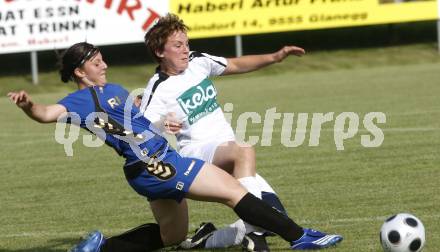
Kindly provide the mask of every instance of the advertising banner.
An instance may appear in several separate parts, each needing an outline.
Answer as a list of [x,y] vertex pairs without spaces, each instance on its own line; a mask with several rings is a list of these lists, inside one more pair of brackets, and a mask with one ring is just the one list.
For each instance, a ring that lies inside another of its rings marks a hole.
[[120,44],[142,42],[146,30],[162,15],[168,12],[178,14],[191,29],[190,38],[199,38],[287,31],[354,26],[439,19],[440,0],[414,0],[410,1],[396,0],[0,0],[0,53],[9,53],[61,49],[80,41],[86,41],[98,45]]
[[316,29],[391,23],[438,19],[438,8],[436,0],[414,0],[410,1],[396,0],[171,0],[170,4],[171,12],[180,16],[191,29],[190,38],[196,38],[248,34],[276,32],[298,30]]
[[0,53],[7,53],[58,49],[67,47],[77,42],[86,41],[98,45],[131,43],[136,42],[142,42],[145,32],[154,22],[160,16],[168,12],[169,8],[168,0],[153,1],[139,0],[0,0]]

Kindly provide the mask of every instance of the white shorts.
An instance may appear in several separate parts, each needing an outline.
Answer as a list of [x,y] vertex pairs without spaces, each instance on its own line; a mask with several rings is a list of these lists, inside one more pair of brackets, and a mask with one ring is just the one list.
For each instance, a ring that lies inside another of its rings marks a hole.
[[219,145],[220,145],[229,141],[235,141],[235,139],[225,139],[221,140],[215,140],[204,142],[192,142],[191,144],[181,147],[179,151],[179,154],[184,157],[191,157],[200,159],[209,163],[212,163],[215,153],[215,152]]

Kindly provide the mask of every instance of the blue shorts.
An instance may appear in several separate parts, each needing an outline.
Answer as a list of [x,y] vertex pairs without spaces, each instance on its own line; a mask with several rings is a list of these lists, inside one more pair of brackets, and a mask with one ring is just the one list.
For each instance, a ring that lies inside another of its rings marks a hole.
[[205,162],[201,160],[193,158],[185,158],[180,156],[175,150],[169,149],[163,160],[154,164],[148,164],[142,161],[140,161],[124,166],[124,172],[127,180],[131,187],[138,193],[146,197],[151,201],[158,199],[173,199],[179,202],[184,198],[196,176],[199,172]]

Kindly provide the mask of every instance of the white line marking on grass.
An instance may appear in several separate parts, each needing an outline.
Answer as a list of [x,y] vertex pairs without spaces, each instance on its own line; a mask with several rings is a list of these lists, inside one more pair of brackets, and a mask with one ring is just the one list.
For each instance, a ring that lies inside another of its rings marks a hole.
[[[440,128],[384,128],[383,131],[388,132],[414,132],[431,131],[440,131]],[[358,130],[361,132],[369,132],[366,130]]]
[[[440,128],[381,128],[382,131],[387,132],[417,132],[436,131],[440,131]],[[257,132],[262,132],[262,129],[250,129],[245,131],[254,133]],[[292,132],[303,132],[307,133],[311,130],[308,129],[304,131],[305,130],[297,130],[293,127]],[[332,128],[333,129],[322,129],[319,131],[326,132],[332,132],[336,131]],[[358,133],[369,133],[370,131],[364,129],[360,129],[359,128]],[[281,132],[281,129],[274,129],[273,132],[278,133],[276,132]]]
[[43,133],[37,132],[33,133],[25,132],[10,132],[6,133],[0,133],[0,137],[8,137],[16,139],[18,135],[21,138],[33,137],[38,138],[50,137],[52,136],[53,138],[54,134],[52,133]]
[[[11,238],[32,237],[77,237],[79,238],[86,235],[93,230],[88,231],[62,232],[43,232],[45,231],[37,232],[25,232],[21,233],[11,234],[0,235],[1,238]],[[126,231],[129,229],[107,229],[103,230],[103,233],[121,233]]]
[[400,116],[400,115],[404,116],[409,115],[416,115],[425,114],[423,115],[429,114],[433,114],[440,113],[440,110],[420,110],[422,111],[417,111],[399,112],[394,112],[386,113],[387,115],[391,115],[396,116],[396,115]]
[[[389,216],[377,216],[365,217],[349,218],[329,219],[325,221],[321,221],[303,220],[299,223],[306,223],[310,224],[311,223],[316,224],[333,223],[337,224],[338,223],[354,223],[365,222],[380,221],[384,221],[392,215],[387,215]],[[434,214],[432,215],[426,215],[418,216],[423,220],[421,221],[426,220],[431,219],[429,220],[436,219],[440,219],[440,214]]]
[[[27,232],[12,234],[4,234],[0,235],[0,238],[12,238],[35,237],[77,237],[79,238],[87,234],[93,230],[88,231],[83,231],[61,232]],[[368,217],[348,218],[330,219],[323,221],[316,221],[305,219],[299,220],[298,219],[299,223],[310,224],[322,224],[335,223],[333,224],[342,223],[357,223],[377,221],[383,221],[387,219],[390,215],[388,216],[374,216]],[[131,228],[127,228],[125,229],[106,229],[100,230],[105,234],[116,234],[124,232]],[[425,223],[428,220],[440,219],[440,214],[434,214],[432,215],[423,215],[419,216]],[[194,224],[190,224],[190,232],[199,226]],[[215,224],[220,227],[229,226],[231,223]]]

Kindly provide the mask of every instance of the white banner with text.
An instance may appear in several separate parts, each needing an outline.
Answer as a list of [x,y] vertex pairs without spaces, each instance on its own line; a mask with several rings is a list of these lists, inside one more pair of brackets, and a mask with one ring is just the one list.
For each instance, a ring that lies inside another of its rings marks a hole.
[[104,45],[142,42],[146,30],[161,16],[169,11],[169,0],[156,1],[134,0],[8,0],[0,0],[0,54],[7,53],[49,50],[66,48],[74,43],[86,41],[96,45]]

